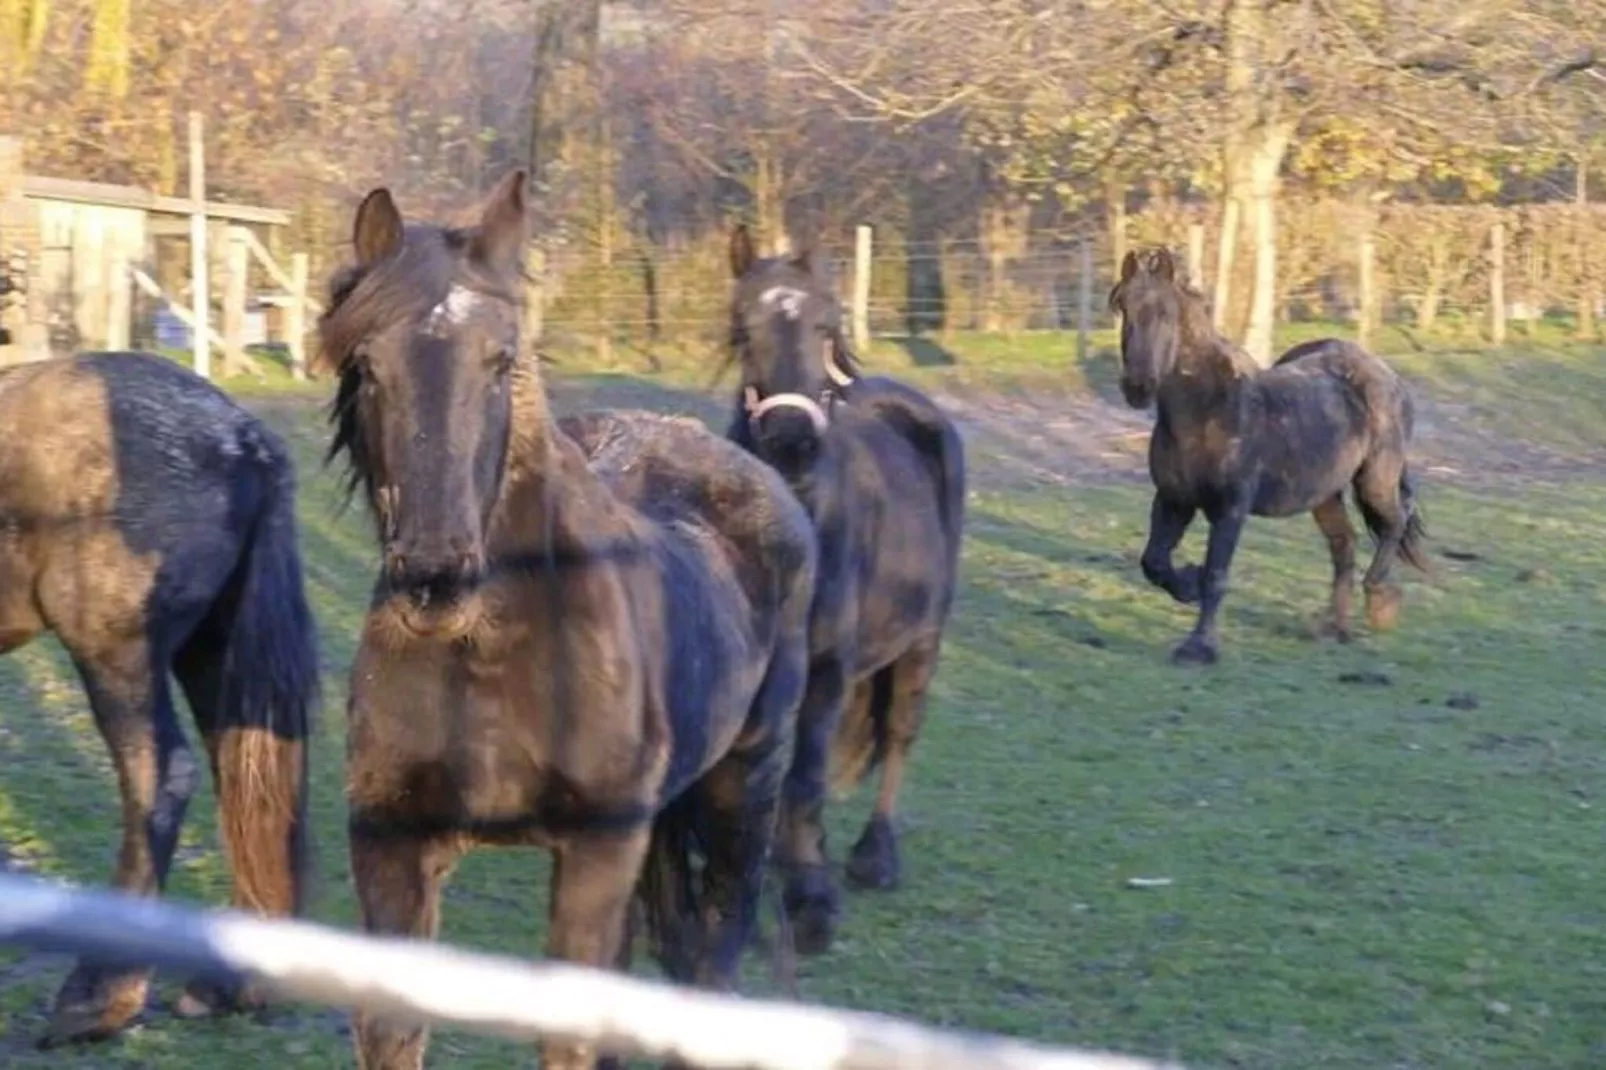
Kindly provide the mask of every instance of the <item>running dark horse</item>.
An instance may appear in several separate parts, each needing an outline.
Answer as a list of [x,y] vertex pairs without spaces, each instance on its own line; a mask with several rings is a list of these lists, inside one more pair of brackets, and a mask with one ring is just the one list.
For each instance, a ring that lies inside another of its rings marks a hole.
[[[1179,602],[1201,607],[1196,627],[1171,656],[1176,663],[1212,664],[1218,653],[1217,618],[1232,557],[1248,516],[1284,517],[1309,510],[1328,542],[1333,563],[1332,624],[1338,640],[1349,640],[1356,536],[1345,507],[1345,490],[1350,487],[1378,547],[1363,580],[1368,623],[1380,631],[1395,625],[1402,598],[1390,575],[1396,556],[1426,572],[1425,534],[1406,453],[1413,431],[1413,405],[1404,383],[1385,363],[1355,344],[1333,338],[1292,347],[1270,368],[1261,371],[1246,354],[1215,332],[1204,297],[1182,282],[1169,249],[1128,252],[1108,303],[1121,317],[1122,392],[1135,409],[1157,401],[1157,417],[1149,448],[1149,467],[1156,489],[1142,565],[1145,576]],[[1211,524],[1204,566],[1173,567],[1172,554],[1199,510]]]
[[[116,769],[122,801],[123,834],[114,883],[133,895],[161,894],[199,771],[175,711],[168,673],[182,686],[207,752],[219,802],[221,830],[232,866],[234,906],[271,915],[300,913],[307,851],[305,816],[308,731],[318,687],[317,645],[297,548],[293,467],[281,440],[217,388],[166,359],[135,353],[90,353],[0,371],[0,652],[16,649],[45,631],[53,632],[71,656]],[[44,1044],[106,1038],[122,1030],[144,1008],[150,973],[82,960],[60,989]],[[260,1002],[255,992],[193,983],[178,1007],[184,1015],[236,1009]]]
[[780,471],[810,513],[819,541],[819,573],[812,605],[808,688],[798,716],[797,745],[787,781],[777,858],[787,881],[784,896],[799,952],[819,953],[829,946],[841,908],[829,867],[822,818],[827,786],[839,792],[860,781],[878,764],[885,766],[872,816],[849,856],[847,877],[863,889],[892,889],[901,876],[894,810],[911,748],[919,732],[957,584],[965,501],[965,455],[958,431],[931,399],[889,378],[861,376],[845,341],[839,305],[806,251],[798,257],[757,258],[745,226],[732,236],[732,359],[740,359],[743,377],[727,436]]
[[[337,277],[322,329],[325,356],[338,373],[332,454],[344,452],[376,518],[383,559],[352,673],[349,725],[350,850],[363,923],[368,931],[434,937],[444,880],[462,853],[478,845],[542,845],[555,854],[548,952],[593,967],[629,962],[628,914],[639,877],[658,958],[672,979],[730,987],[755,919],[807,668],[807,625],[817,557],[807,516],[774,472],[692,420],[614,411],[553,419],[534,358],[520,351],[521,252],[526,224],[523,171],[499,183],[473,227],[405,226],[388,191],[370,192],[355,215],[356,266]],[[360,1066],[372,1070],[420,1067],[428,1033],[409,1025],[359,1014],[354,1037]],[[546,1067],[590,1067],[598,1053],[583,1045],[552,1042],[545,1047]],[[706,858],[694,881],[692,851]]]

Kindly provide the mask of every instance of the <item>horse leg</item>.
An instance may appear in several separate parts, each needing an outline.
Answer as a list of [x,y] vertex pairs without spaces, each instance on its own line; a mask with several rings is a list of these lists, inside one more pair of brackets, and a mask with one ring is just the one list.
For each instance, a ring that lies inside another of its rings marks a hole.
[[[149,641],[137,637],[92,653],[69,646],[87,691],[98,730],[105,741],[116,770],[123,809],[123,837],[114,879],[115,887],[134,895],[157,896],[163,890],[187,805],[199,777],[195,760],[174,712],[163,659],[153,657]],[[41,1045],[108,1038],[124,1028],[144,1007],[151,969],[117,969],[81,958],[57,994],[50,1024]]]
[[793,758],[785,774],[777,855],[784,880],[783,904],[792,929],[794,945],[799,954],[822,954],[830,947],[840,913],[840,897],[829,870],[823,821],[832,744],[842,718],[849,666],[840,651],[813,660],[797,717]]
[[1356,558],[1356,534],[1344,504],[1343,494],[1339,493],[1316,507],[1312,515],[1318,527],[1326,538],[1332,559],[1333,579],[1331,597],[1334,633],[1339,642],[1348,642],[1351,636],[1349,627]]
[[1173,553],[1183,538],[1196,513],[1194,506],[1173,504],[1157,493],[1152,502],[1148,541],[1142,554],[1141,565],[1145,577],[1154,585],[1166,590],[1177,602],[1188,605],[1197,604],[1200,598],[1200,568],[1195,565],[1187,565],[1178,570],[1173,564]]
[[[616,962],[625,934],[631,904],[650,841],[650,826],[626,832],[575,836],[554,851],[550,924],[547,945],[547,956],[582,965],[603,967]],[[599,1056],[593,1044],[567,1041],[546,1042],[541,1063],[548,1070],[594,1070]]]
[[891,673],[891,688],[885,718],[885,751],[878,793],[871,816],[859,840],[853,845],[847,867],[848,876],[855,886],[864,889],[889,890],[897,886],[901,870],[895,821],[897,800],[906,771],[909,754],[924,721],[928,689],[938,663],[940,636],[919,642],[885,670]]
[[[223,700],[226,640],[215,615],[202,622],[174,659],[174,673],[187,699],[203,741],[218,801],[220,829],[234,828],[256,838],[260,854],[275,860],[273,867],[253,867],[245,864],[246,844],[234,844],[224,837],[232,872],[231,906],[237,910],[277,916],[292,916],[296,902],[298,815],[295,808],[263,808],[247,813],[229,813],[240,804],[227,789],[225,763],[232,727],[225,723]],[[174,1009],[179,1016],[186,1018],[257,1009],[267,1002],[260,985],[195,980],[189,983]]]
[[1193,631],[1172,653],[1171,660],[1178,664],[1212,664],[1217,660],[1219,643],[1217,631],[1217,619],[1221,602],[1226,591],[1229,568],[1248,515],[1247,504],[1232,501],[1210,517],[1210,530],[1201,583],[1199,616]]
[[1354,483],[1357,500],[1367,524],[1377,539],[1377,548],[1362,581],[1368,626],[1379,631],[1391,629],[1397,623],[1402,597],[1400,590],[1390,582],[1392,568],[1406,534],[1409,516],[1400,494],[1403,460],[1384,455],[1370,458],[1357,474]]
[[[353,830],[350,835],[350,858],[363,929],[371,934],[435,939],[439,931],[441,892],[460,851],[453,843],[437,839],[379,836]],[[396,1022],[359,1010],[352,1017],[354,1051],[359,1070],[421,1070],[429,1036],[427,1026]]]
[[774,841],[785,766],[785,750],[777,740],[764,745],[732,753],[715,765],[693,790],[706,828],[705,845],[707,860],[703,875],[705,912],[710,922],[700,946],[705,950],[694,978],[697,984],[722,991],[734,989],[739,975],[740,958],[757,921],[766,864]]

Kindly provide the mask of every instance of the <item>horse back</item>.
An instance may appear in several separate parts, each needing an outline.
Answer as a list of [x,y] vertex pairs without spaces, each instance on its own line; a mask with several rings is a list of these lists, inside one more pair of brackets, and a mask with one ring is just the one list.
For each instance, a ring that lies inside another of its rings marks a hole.
[[61,571],[64,590],[71,576],[94,575],[105,618],[202,607],[235,566],[242,545],[276,488],[291,477],[288,454],[277,436],[216,387],[164,358],[138,353],[85,353],[16,369],[0,380],[0,510],[19,531],[37,575],[41,600],[48,603],[54,572]]
[[841,424],[845,454],[838,504],[850,529],[847,551],[835,560],[837,577],[824,575],[833,563],[822,560],[822,586],[833,581],[857,586],[856,611],[860,668],[890,660],[911,636],[943,627],[955,596],[964,514],[966,475],[962,440],[950,419],[928,397],[896,381],[876,378],[858,381]]
[[815,578],[816,546],[810,519],[779,475],[762,462],[693,420],[632,411],[600,411],[566,416],[559,427],[580,446],[592,469],[622,501],[651,522],[656,537],[650,541],[662,624],[646,624],[664,644],[661,665],[665,702],[676,737],[664,794],[673,795],[727,749],[747,722],[754,690],[778,647],[800,639]]

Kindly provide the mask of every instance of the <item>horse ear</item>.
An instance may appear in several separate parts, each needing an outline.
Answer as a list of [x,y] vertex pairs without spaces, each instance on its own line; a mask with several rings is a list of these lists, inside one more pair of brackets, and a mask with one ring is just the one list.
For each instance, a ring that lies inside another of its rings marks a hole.
[[1124,283],[1130,281],[1138,271],[1139,262],[1135,251],[1127,250],[1122,262],[1120,281]]
[[486,200],[474,240],[474,252],[486,264],[498,270],[507,271],[516,267],[527,235],[526,171],[522,169],[515,169],[498,183]]
[[751,236],[745,224],[738,224],[732,231],[729,254],[733,277],[740,279],[750,270],[756,258]]
[[388,189],[381,187],[372,190],[364,198],[356,211],[353,227],[353,242],[358,262],[362,267],[368,267],[398,251],[403,243],[404,229],[402,218]]
[[1169,248],[1160,247],[1153,253],[1152,271],[1166,282],[1174,282],[1176,271],[1175,259]]

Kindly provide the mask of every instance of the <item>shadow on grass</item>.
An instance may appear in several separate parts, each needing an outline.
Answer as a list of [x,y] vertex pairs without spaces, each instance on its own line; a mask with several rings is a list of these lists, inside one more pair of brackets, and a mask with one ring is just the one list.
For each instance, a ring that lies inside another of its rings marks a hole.
[[895,343],[904,350],[913,366],[923,368],[946,367],[955,366],[958,362],[954,354],[940,344],[928,338],[917,336],[904,336],[896,338]]

